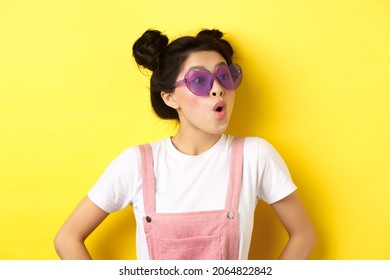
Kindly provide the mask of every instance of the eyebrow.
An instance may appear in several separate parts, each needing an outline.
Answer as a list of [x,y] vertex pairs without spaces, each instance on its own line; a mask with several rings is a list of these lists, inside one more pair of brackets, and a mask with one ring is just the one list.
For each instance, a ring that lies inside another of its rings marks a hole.
[[[197,70],[206,69],[206,67],[204,66],[192,66],[194,67],[190,67],[188,70],[188,71],[193,70]],[[223,61],[220,62],[215,65],[215,69],[216,68],[220,66],[227,66],[227,63]]]

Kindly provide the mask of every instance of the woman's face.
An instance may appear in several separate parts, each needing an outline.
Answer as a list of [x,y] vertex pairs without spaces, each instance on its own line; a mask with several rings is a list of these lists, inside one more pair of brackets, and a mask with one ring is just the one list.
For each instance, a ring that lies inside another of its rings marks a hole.
[[[171,98],[179,116],[181,129],[189,129],[209,134],[222,134],[227,128],[234,105],[235,95],[235,91],[226,89],[215,78],[210,92],[204,96],[198,96],[191,92],[185,84],[176,87],[175,91],[171,94]],[[178,76],[177,81],[183,80],[186,73],[190,70],[206,69],[213,75],[221,65],[227,65],[225,60],[218,52],[212,51],[199,51],[191,53],[182,66],[182,69]]]

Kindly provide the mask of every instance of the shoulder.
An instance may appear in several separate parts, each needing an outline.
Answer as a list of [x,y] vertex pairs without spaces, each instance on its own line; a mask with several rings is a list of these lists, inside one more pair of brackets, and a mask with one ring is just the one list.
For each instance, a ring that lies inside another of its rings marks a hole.
[[281,155],[276,149],[273,144],[272,144],[267,140],[262,138],[256,137],[245,137],[244,155],[244,159],[248,162],[256,163],[259,167],[272,166],[278,166],[283,169],[285,169],[285,163]]
[[268,149],[273,147],[271,143],[265,139],[263,138],[257,137],[253,137],[253,136],[251,137],[245,137],[245,146],[251,147],[251,148],[255,147],[259,147],[264,149]]
[[150,145],[154,153],[155,152],[156,152],[167,149],[171,146],[170,144],[171,142],[170,137],[167,137],[160,140],[153,142],[147,144]]
[[139,157],[139,151],[138,146],[132,146],[125,149],[115,158],[111,161],[110,166],[115,168],[119,168],[134,165],[134,163]]
[[251,155],[254,156],[261,156],[262,158],[272,156],[275,154],[276,150],[272,144],[267,140],[263,138],[257,137],[245,137],[245,141],[244,150],[245,154]]
[[147,144],[151,146],[154,153],[158,154],[158,151],[161,151],[161,149],[164,149],[164,143],[165,139],[159,141],[132,146],[130,146],[121,151],[109,164],[107,169],[111,171],[111,174],[123,173],[127,174],[129,171],[138,172],[140,165],[141,155],[139,146]]
[[117,156],[116,160],[120,162],[127,162],[130,160],[139,159],[140,157],[140,146],[145,145],[150,145],[153,151],[153,152],[158,151],[162,149],[166,149],[167,143],[168,138],[164,138],[164,139],[157,141],[149,143],[145,143],[134,146],[131,146],[125,149]]

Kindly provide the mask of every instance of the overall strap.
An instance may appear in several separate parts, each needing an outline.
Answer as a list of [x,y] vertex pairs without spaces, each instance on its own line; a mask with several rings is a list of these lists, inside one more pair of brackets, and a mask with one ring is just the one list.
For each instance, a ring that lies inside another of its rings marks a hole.
[[151,147],[149,144],[145,144],[139,146],[141,157],[141,162],[142,184],[143,192],[144,208],[146,215],[156,214],[155,191],[155,181],[153,161],[153,157]]
[[240,195],[242,181],[243,159],[243,150],[245,138],[241,137],[235,137],[233,140],[231,154],[230,156],[229,179],[227,195],[226,196],[225,209],[230,210],[237,212],[238,210]]

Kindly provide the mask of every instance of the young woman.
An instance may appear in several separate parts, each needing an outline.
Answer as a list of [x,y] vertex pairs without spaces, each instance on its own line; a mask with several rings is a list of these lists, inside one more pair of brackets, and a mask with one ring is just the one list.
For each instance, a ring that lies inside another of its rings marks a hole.
[[133,54],[137,64],[152,71],[150,86],[152,107],[161,119],[176,119],[180,125],[176,135],[151,144],[128,148],[111,163],[94,186],[69,217],[56,236],[55,247],[61,259],[91,259],[84,241],[111,212],[119,210],[131,204],[135,214],[137,226],[136,243],[138,259],[247,259],[251,241],[255,207],[259,198],[266,201],[273,209],[288,233],[289,239],[279,259],[305,259],[311,254],[315,241],[313,226],[296,193],[296,188],[282,159],[274,148],[265,140],[254,137],[239,138],[224,134],[227,128],[234,105],[235,91],[240,84],[243,75],[241,67],[232,61],[233,49],[219,30],[203,30],[196,37],[184,36],[169,43],[167,37],[157,30],[147,30],[133,45]]

